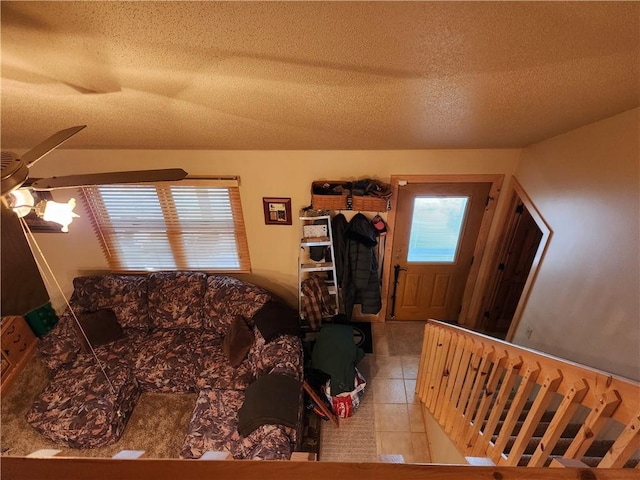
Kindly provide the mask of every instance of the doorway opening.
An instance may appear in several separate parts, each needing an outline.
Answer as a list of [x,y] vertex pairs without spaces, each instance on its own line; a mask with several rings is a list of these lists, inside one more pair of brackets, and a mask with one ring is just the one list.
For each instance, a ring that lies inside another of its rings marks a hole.
[[512,193],[493,262],[490,269],[480,316],[474,329],[488,335],[511,341],[514,335],[551,235],[551,231],[516,179],[514,177]]

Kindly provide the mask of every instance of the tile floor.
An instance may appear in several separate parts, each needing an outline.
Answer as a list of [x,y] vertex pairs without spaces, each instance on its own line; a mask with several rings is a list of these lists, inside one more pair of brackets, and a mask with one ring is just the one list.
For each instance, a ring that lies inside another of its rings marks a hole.
[[372,387],[374,404],[377,450],[380,461],[397,461],[397,455],[401,455],[406,463],[416,463],[429,462],[430,458],[421,405],[414,395],[424,322],[388,322],[386,323],[373,323],[372,330],[374,353],[367,356],[369,375],[367,382]]

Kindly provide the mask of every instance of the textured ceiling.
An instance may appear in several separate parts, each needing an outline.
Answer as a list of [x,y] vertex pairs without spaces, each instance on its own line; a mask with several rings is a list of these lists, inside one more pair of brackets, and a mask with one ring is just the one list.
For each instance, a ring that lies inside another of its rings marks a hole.
[[391,149],[520,147],[638,106],[640,86],[640,3],[633,2],[103,2],[1,2],[2,91],[2,146],[27,149],[59,129],[82,123],[89,126],[64,145],[71,148],[212,149]]

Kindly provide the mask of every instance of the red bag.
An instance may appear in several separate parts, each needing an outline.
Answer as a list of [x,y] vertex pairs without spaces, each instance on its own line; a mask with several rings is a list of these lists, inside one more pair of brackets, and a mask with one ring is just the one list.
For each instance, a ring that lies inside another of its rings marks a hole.
[[330,396],[330,381],[327,382],[325,386],[325,394],[332,406],[332,410],[338,417],[345,418],[351,417],[360,405],[360,399],[364,392],[366,385],[366,380],[356,367],[356,372],[354,384],[355,387],[353,391],[349,392],[345,392],[335,396]]

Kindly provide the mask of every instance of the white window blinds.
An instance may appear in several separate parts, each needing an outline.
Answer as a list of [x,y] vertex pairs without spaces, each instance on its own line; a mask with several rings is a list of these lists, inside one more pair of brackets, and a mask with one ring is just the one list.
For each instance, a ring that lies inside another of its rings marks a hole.
[[87,187],[82,190],[94,227],[112,271],[129,272],[140,272],[158,270],[192,270],[250,272],[250,262],[237,180],[201,180],[187,179],[176,183],[167,182],[148,184],[101,186]]

